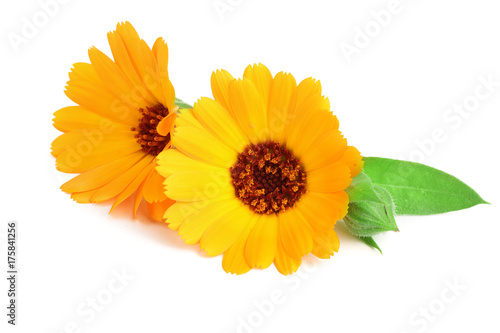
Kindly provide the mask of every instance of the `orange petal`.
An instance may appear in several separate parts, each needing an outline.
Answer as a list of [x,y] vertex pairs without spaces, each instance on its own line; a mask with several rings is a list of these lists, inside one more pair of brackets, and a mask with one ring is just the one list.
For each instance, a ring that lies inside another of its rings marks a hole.
[[312,254],[319,258],[324,259],[328,259],[335,253],[333,252],[338,252],[339,246],[339,239],[335,231],[332,229],[325,233],[317,233],[314,239],[314,249],[312,250]]
[[174,111],[166,117],[161,120],[157,126],[156,131],[162,136],[166,136],[173,130],[175,122],[177,115]]
[[152,51],[155,56],[158,68],[158,73],[160,80],[166,107],[167,107],[170,112],[174,109],[175,93],[174,87],[169,79],[168,72],[168,47],[166,43],[162,38],[158,38],[154,43]]
[[343,191],[333,193],[321,193],[309,192],[304,195],[297,204],[297,208],[301,213],[301,214],[313,229],[319,232],[323,232],[327,230],[332,229],[336,222],[344,217],[347,212],[349,200],[348,195]]
[[[113,31],[108,33],[108,40],[113,56],[115,62],[122,70],[125,75],[129,80],[133,86],[136,92],[140,93],[143,98],[147,101],[148,105],[154,105],[159,102],[156,98],[143,83],[141,78],[136,70],[135,65],[130,57],[129,53],[120,35],[117,31]],[[120,27],[121,23],[117,25]]]
[[347,147],[347,141],[338,130],[329,130],[318,136],[314,142],[305,142],[308,140],[304,140],[305,145],[299,145],[297,153],[303,163],[306,172],[310,172],[327,166],[327,165],[336,163],[340,165],[345,165],[348,163],[338,163],[341,156],[345,154]]
[[165,211],[176,202],[172,200],[167,198],[165,200],[157,202],[151,203],[147,202],[147,207],[151,217],[157,221],[161,222],[163,218]]
[[[78,140],[58,154],[56,160],[56,168],[60,171],[70,173],[80,173],[94,168],[100,165],[113,161],[117,159],[131,154],[140,150],[140,147],[134,138],[128,139],[122,139],[122,141],[105,140],[101,142],[98,140],[94,141],[83,138],[82,140]],[[73,132],[69,132],[64,135],[72,133]]]
[[80,192],[88,191],[105,185],[129,169],[145,156],[143,152],[138,152],[122,157],[84,172],[65,183],[61,187],[62,190],[67,193]]
[[94,202],[98,202],[107,200],[116,196],[125,190],[141,172],[145,168],[151,167],[150,165],[155,157],[148,155],[125,172],[123,173],[112,181],[99,189],[90,199]]
[[[112,61],[109,57],[95,47],[93,47],[88,50],[90,60],[99,78],[103,83],[113,94],[115,98],[120,99],[130,107],[133,108],[139,108],[150,104],[140,96],[133,94],[134,90],[134,86],[130,82],[117,64]],[[122,97],[126,96],[126,98]]]
[[348,165],[351,172],[351,177],[353,178],[359,174],[363,168],[364,162],[362,161],[362,157],[359,151],[354,147],[348,146],[344,153],[340,158],[340,159],[335,162],[335,164],[344,165]]
[[70,107],[65,107],[55,112],[53,121],[55,128],[62,132],[66,132],[74,130],[89,129],[100,129],[107,132],[114,131],[118,131],[130,130],[130,126],[118,123],[103,117],[81,106],[68,106]]
[[156,169],[153,169],[145,180],[143,194],[145,200],[149,203],[153,203],[163,201],[167,198],[164,192],[164,184],[165,178],[158,173]]
[[91,199],[90,199],[99,189],[99,188],[88,191],[72,193],[70,197],[75,201],[79,203],[92,203]]
[[131,126],[135,126],[139,115],[138,107],[131,107],[129,103],[124,102],[121,98],[117,98],[101,81],[92,65],[87,63],[76,63],[71,71],[69,75],[70,79],[66,88],[65,94],[73,101],[78,104],[93,112],[116,122],[126,124]]
[[332,164],[323,168],[307,173],[307,189],[313,192],[328,193],[341,191],[347,188],[350,184],[352,180],[350,174],[350,170],[347,166],[343,165],[336,164]]
[[145,41],[141,39],[135,29],[129,22],[117,24],[116,31],[120,36],[127,51],[130,59],[136,72],[140,78],[146,90],[150,91],[155,96],[154,104],[163,103],[163,99],[162,86],[159,79],[158,70],[155,57],[153,53]]

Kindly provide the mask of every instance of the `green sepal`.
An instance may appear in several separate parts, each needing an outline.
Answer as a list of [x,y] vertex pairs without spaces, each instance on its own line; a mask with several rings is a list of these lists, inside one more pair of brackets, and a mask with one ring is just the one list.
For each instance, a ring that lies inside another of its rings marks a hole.
[[354,235],[360,237],[369,237],[384,231],[399,231],[394,216],[394,206],[391,196],[387,190],[373,184],[368,176],[362,172],[354,179],[352,184],[346,191],[349,196],[349,203],[348,212],[344,219],[347,229]]
[[442,213],[459,210],[486,203],[473,189],[455,177],[436,169],[419,163],[374,157],[364,158],[364,172],[371,180],[374,185],[386,189],[390,194],[394,202],[396,214],[407,215],[426,215]]
[[179,108],[180,109],[192,109],[193,107],[185,102],[178,98],[175,98],[175,106],[176,104]]

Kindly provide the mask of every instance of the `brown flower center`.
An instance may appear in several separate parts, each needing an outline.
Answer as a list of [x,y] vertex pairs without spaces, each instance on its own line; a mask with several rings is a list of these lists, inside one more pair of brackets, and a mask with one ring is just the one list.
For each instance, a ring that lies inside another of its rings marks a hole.
[[137,138],[137,142],[142,146],[142,150],[146,153],[156,156],[162,151],[170,140],[170,133],[166,136],[159,135],[156,129],[159,122],[169,114],[168,108],[167,110],[161,103],[153,107],[148,107],[139,109],[142,115],[140,119],[137,127],[132,127],[131,130],[137,132],[134,137]]
[[268,214],[282,212],[294,205],[306,191],[306,174],[303,170],[298,160],[289,149],[278,143],[270,141],[254,145],[254,144],[247,146],[243,152],[239,154],[237,162],[230,170],[233,185],[237,196],[241,201],[249,206],[252,211],[262,214]]

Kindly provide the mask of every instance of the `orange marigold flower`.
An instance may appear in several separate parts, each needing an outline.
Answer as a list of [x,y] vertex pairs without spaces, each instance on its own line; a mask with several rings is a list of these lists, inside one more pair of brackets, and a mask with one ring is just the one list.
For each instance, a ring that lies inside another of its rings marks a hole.
[[331,113],[329,100],[321,95],[321,83],[310,78],[304,80],[297,85],[293,76],[282,72],[273,77],[266,67],[261,64],[247,67],[242,79],[234,79],[227,71],[217,71],[212,76],[212,91],[215,99],[201,97],[191,110],[181,110],[172,139],[176,149],[162,152],[158,157],[158,172],[165,177],[166,196],[177,202],[166,211],[164,217],[169,224],[189,244],[198,244],[210,256],[224,254],[222,265],[226,272],[242,274],[253,268],[265,268],[273,263],[281,274],[289,274],[298,270],[303,256],[311,253],[320,258],[329,258],[339,248],[339,241],[334,229],[336,221],[343,218],[347,212],[349,200],[345,190],[363,167],[362,157],[356,148],[349,146],[339,130],[338,119]]
[[70,72],[65,94],[78,105],[63,108],[54,113],[54,126],[64,133],[52,142],[52,153],[56,158],[56,166],[59,171],[80,174],[61,186],[62,191],[69,193],[74,200],[81,203],[99,202],[114,198],[112,210],[135,192],[134,216],[143,197],[153,218],[160,220],[164,212],[173,202],[165,196],[162,186],[164,179],[155,169],[157,154],[171,147],[170,133],[173,128],[176,117],[175,92],[168,75],[168,47],[162,38],[158,38],[151,49],[140,37],[129,22],[117,24],[116,30],[107,34],[114,61],[94,47],[89,49],[90,63],[76,63]]

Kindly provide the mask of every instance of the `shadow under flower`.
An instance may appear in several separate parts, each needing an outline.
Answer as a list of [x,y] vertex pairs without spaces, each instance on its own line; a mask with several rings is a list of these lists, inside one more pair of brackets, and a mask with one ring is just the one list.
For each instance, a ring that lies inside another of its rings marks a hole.
[[[159,222],[151,218],[144,201],[140,205],[137,211],[137,218],[135,218],[132,212],[133,210],[133,196],[131,196],[115,208],[108,216],[111,221],[118,223],[126,224],[129,227],[135,228],[138,232],[139,236],[166,246],[181,250],[187,250],[192,251],[203,257],[208,257],[205,252],[198,247],[186,244],[177,233],[176,231],[169,228],[167,223],[163,222]],[[106,207],[111,207],[113,200],[99,203],[95,203],[95,205]]]

